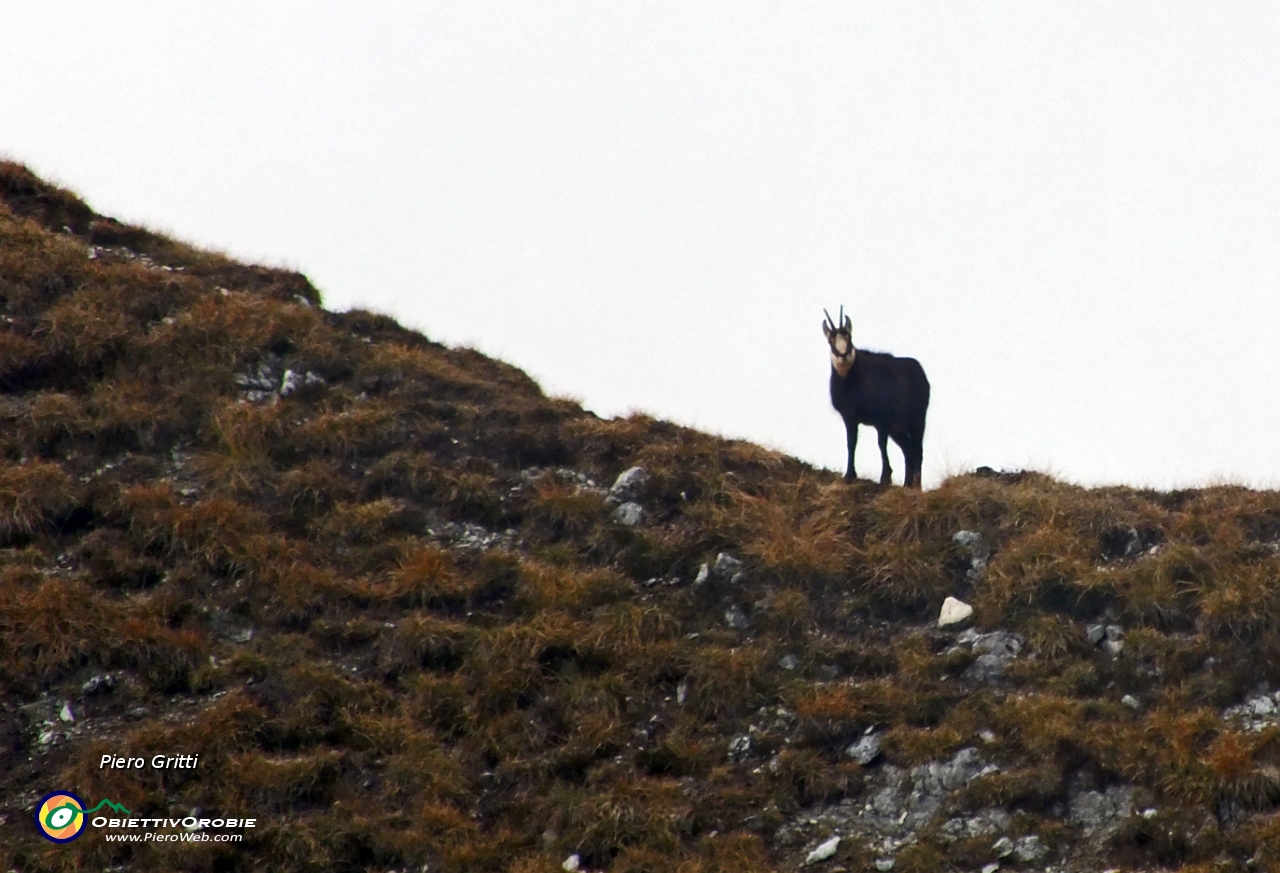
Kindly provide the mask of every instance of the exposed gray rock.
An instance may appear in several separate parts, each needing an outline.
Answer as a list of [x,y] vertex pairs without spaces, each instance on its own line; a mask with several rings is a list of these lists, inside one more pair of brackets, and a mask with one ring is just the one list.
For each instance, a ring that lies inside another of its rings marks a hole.
[[625,526],[634,526],[638,524],[642,521],[644,514],[644,510],[638,503],[632,502],[626,502],[617,506],[613,513],[613,518],[619,523]]
[[1105,652],[1114,658],[1119,656],[1124,651],[1124,641],[1107,639],[1102,642],[1101,647]]
[[1141,707],[1141,703],[1137,698],[1130,694],[1126,694],[1121,698],[1121,703],[1135,710],[1140,709]]
[[967,647],[978,656],[969,666],[963,675],[968,681],[984,683],[993,682],[1002,678],[1007,665],[1017,658],[1025,646],[1021,637],[1008,631],[998,630],[983,634],[971,628],[961,633],[956,640],[957,645],[953,650]]
[[710,574],[710,568],[706,563],[700,564],[700,566],[693,583],[695,586],[699,586],[707,582]]
[[1097,646],[1105,637],[1106,630],[1103,624],[1094,624],[1088,626],[1086,630],[1086,639],[1092,645]]
[[468,550],[486,550],[497,548],[505,550],[513,548],[516,543],[516,531],[510,528],[502,532],[493,532],[480,525],[467,522],[446,522],[428,527],[425,532],[429,536],[440,538],[454,548]]
[[749,734],[741,734],[734,737],[731,741],[728,750],[728,758],[732,761],[740,761],[746,758],[750,755],[752,747],[752,742]]
[[638,499],[644,486],[648,482],[649,476],[641,466],[633,466],[620,474],[610,488],[608,494],[608,498],[615,501],[624,503]]
[[868,732],[856,742],[850,745],[845,752],[846,756],[853,759],[863,766],[868,766],[881,754],[881,745],[883,734],[879,732]]
[[245,392],[245,398],[251,402],[261,402],[273,399],[277,396],[277,388],[279,381],[275,361],[270,360],[259,363],[255,369],[238,374],[234,378],[236,383]]
[[817,827],[819,834],[837,833],[857,840],[865,849],[886,862],[892,861],[902,849],[916,842],[923,831],[934,826],[945,841],[1001,835],[1011,826],[1011,816],[1007,809],[996,807],[961,813],[947,813],[945,821],[940,821],[943,812],[951,807],[955,793],[984,775],[998,772],[998,768],[982,759],[975,748],[960,749],[951,759],[929,762],[906,770],[887,762],[868,771],[864,794],[857,798],[846,798],[835,805],[802,811],[792,823],[783,826],[774,834],[778,845],[798,845],[807,842],[805,832]]
[[303,388],[319,388],[324,387],[326,383],[322,376],[310,371],[301,374],[291,369],[286,369],[282,378],[279,393],[283,397],[287,397]]
[[116,681],[116,675],[109,673],[95,675],[81,685],[81,694],[85,697],[91,696],[114,688]]
[[718,554],[716,559],[710,570],[710,575],[712,579],[732,581],[742,568],[742,561],[724,552]]
[[1049,849],[1041,840],[1039,836],[1034,834],[1019,838],[1014,844],[1013,855],[1016,860],[1022,863],[1035,863],[1048,855]]
[[954,840],[987,836],[1007,831],[1013,818],[1004,808],[992,807],[967,817],[954,817],[945,822],[940,829],[940,833],[946,840]]
[[1239,705],[1225,709],[1222,714],[1223,719],[1234,722],[1243,728],[1252,731],[1260,731],[1280,723],[1280,692],[1258,694]]
[[778,663],[781,668],[789,671],[793,671],[798,668],[800,662],[798,658],[793,654],[788,653],[781,658]]
[[968,553],[970,561],[970,567],[966,573],[968,579],[973,580],[980,576],[987,566],[990,556],[990,549],[979,532],[963,530],[956,533],[953,537],[953,541],[962,546]]
[[1003,836],[992,845],[992,849],[998,858],[1005,858],[1014,853],[1014,842],[1007,836]]
[[1111,832],[1133,813],[1133,795],[1135,788],[1131,785],[1113,785],[1102,791],[1092,790],[1079,792],[1071,796],[1067,820],[1070,824],[1080,827],[1089,835]]
[[749,618],[740,607],[735,605],[726,611],[724,616],[726,624],[730,627],[737,630],[743,630],[749,625]]

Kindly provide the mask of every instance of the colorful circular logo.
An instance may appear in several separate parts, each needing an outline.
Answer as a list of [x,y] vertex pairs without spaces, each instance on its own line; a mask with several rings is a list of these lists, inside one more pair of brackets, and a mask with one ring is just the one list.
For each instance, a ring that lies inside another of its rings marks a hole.
[[84,802],[71,792],[60,791],[47,794],[36,806],[35,818],[38,829],[45,838],[55,843],[67,843],[79,837],[84,828],[86,820]]

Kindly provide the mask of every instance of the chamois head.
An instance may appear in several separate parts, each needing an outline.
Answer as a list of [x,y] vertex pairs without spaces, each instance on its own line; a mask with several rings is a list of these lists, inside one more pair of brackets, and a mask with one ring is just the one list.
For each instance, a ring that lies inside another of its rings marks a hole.
[[856,355],[856,351],[851,338],[851,320],[845,315],[841,306],[839,323],[833,322],[828,312],[824,309],[825,319],[823,323],[823,330],[831,349],[832,366],[843,378],[853,366]]

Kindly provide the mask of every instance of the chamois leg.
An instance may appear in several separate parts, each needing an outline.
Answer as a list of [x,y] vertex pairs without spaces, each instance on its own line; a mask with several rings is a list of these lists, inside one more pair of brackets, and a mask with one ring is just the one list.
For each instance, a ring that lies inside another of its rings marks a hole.
[[887,429],[882,429],[878,428],[877,431],[879,448],[882,461],[882,471],[880,482],[882,486],[890,485],[892,481],[892,470],[889,459],[887,448],[889,433]]
[[845,419],[847,435],[847,446],[848,454],[847,469],[843,479],[847,482],[851,482],[856,479],[855,464],[855,453],[858,435],[858,424]]
[[918,434],[913,434],[908,438],[904,451],[907,468],[905,486],[922,489],[921,479],[922,461],[922,436]]

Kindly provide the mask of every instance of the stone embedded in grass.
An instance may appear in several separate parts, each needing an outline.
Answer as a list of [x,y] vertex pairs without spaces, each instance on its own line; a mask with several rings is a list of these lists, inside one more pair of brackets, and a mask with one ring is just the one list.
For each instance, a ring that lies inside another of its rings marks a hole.
[[836,836],[829,839],[818,846],[809,853],[804,864],[809,865],[828,860],[836,854],[841,840],[840,836]]
[[59,714],[60,720],[67,723],[73,723],[75,719],[69,702],[64,702]]
[[1273,694],[1262,694],[1249,699],[1239,705],[1225,709],[1222,714],[1223,719],[1234,721],[1246,729],[1255,732],[1260,731],[1280,723],[1280,692]]
[[1014,842],[1007,836],[1003,836],[992,845],[992,850],[998,858],[1005,858],[1014,853]]
[[643,487],[648,482],[649,476],[641,466],[633,466],[620,474],[610,488],[608,494],[609,500],[623,503],[637,499]]
[[1130,708],[1136,710],[1141,707],[1141,703],[1137,698],[1130,694],[1126,694],[1121,698],[1121,703]]
[[95,675],[81,685],[81,695],[86,696],[93,695],[103,691],[113,689],[116,679],[113,674],[107,673]]
[[743,630],[749,625],[749,618],[742,609],[735,605],[725,612],[725,620],[729,627],[738,630]]
[[718,554],[714,563],[710,570],[710,576],[717,580],[734,581],[742,569],[742,562],[728,553],[723,552]]
[[1088,626],[1086,630],[1086,639],[1092,645],[1097,646],[1105,638],[1106,632],[1105,626],[1101,624],[1094,624]]
[[1007,830],[1013,819],[1007,811],[999,807],[991,807],[966,817],[954,817],[946,821],[939,830],[940,836],[947,840],[973,839],[990,835]]
[[953,541],[965,548],[969,555],[970,567],[966,573],[967,578],[971,580],[976,579],[986,568],[990,555],[990,548],[985,542],[981,534],[974,531],[962,530],[953,535]]
[[644,514],[644,510],[638,503],[632,502],[627,502],[620,505],[614,510],[613,515],[614,520],[625,526],[633,526],[637,525],[642,521]]
[[326,382],[323,377],[311,371],[301,374],[291,369],[286,369],[282,378],[279,390],[280,396],[287,397],[303,388],[312,389],[325,388]]
[[1112,785],[1103,792],[1092,790],[1079,792],[1070,797],[1067,822],[1081,828],[1089,835],[1110,833],[1116,829],[1124,819],[1129,817],[1133,810],[1133,796],[1135,789],[1133,785]]
[[793,654],[788,653],[779,660],[779,665],[783,670],[793,671],[799,667],[799,659]]
[[700,564],[700,566],[693,583],[695,586],[699,586],[708,581],[710,573],[710,568],[706,563]]
[[998,630],[983,635],[970,628],[957,637],[957,643],[970,646],[972,652],[978,656],[963,674],[966,679],[977,682],[993,682],[1003,677],[1005,668],[1010,662],[1018,657],[1024,646],[1024,642],[1021,637],[1008,631]]
[[938,620],[938,627],[942,628],[960,624],[968,620],[973,615],[973,607],[968,604],[953,597],[948,596],[943,603]]
[[741,734],[734,737],[729,744],[728,753],[728,758],[732,761],[741,761],[750,755],[752,747],[752,743],[750,735],[746,734]]
[[575,853],[567,857],[560,867],[567,873],[574,873],[580,869],[581,861],[579,855]]
[[888,873],[894,869],[896,863],[894,858],[890,857],[877,859],[874,863],[875,869],[881,873]]
[[869,732],[856,742],[850,745],[845,752],[846,756],[853,759],[863,766],[867,766],[880,756],[881,750],[882,733],[876,732]]
[[1032,834],[1018,839],[1014,845],[1013,855],[1017,861],[1025,864],[1037,862],[1046,856],[1050,850],[1041,840],[1039,836]]

